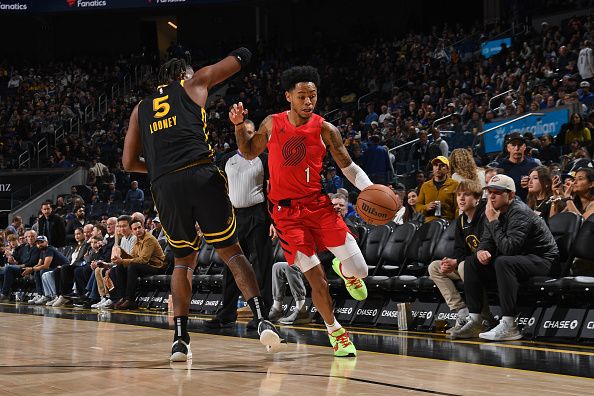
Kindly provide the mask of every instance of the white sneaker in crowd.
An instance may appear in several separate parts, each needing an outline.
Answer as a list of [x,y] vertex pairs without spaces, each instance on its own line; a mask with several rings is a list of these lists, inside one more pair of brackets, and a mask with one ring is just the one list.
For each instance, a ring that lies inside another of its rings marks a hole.
[[60,307],[65,305],[69,300],[64,297],[61,294],[55,302],[54,302],[52,306],[55,307]]
[[52,306],[55,301],[57,301],[58,297],[59,296],[54,296],[54,297],[44,305],[48,306]]
[[102,297],[100,301],[96,303],[91,305],[91,308],[95,309],[101,307],[103,303],[107,300],[105,297]]

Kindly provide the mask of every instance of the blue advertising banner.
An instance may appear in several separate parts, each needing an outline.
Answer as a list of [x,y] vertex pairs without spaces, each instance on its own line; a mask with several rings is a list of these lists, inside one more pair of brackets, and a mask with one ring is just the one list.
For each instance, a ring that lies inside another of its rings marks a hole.
[[75,12],[79,11],[110,10],[132,8],[141,8],[150,9],[175,6],[192,5],[197,5],[238,2],[236,0],[0,0],[0,14],[7,13],[17,13],[21,14],[36,13]]
[[481,53],[486,59],[497,54],[501,51],[501,47],[502,43],[506,44],[507,48],[511,48],[511,38],[506,38],[488,41],[481,43]]
[[[535,136],[540,136],[544,134],[555,136],[560,132],[561,126],[569,121],[570,110],[566,108],[555,110],[545,110],[543,116],[534,116],[525,118],[488,132],[483,135],[485,152],[490,153],[502,151],[504,138],[507,135],[513,132],[518,132],[522,134],[530,132]],[[499,121],[485,124],[485,130],[495,127],[509,121],[509,119]]]

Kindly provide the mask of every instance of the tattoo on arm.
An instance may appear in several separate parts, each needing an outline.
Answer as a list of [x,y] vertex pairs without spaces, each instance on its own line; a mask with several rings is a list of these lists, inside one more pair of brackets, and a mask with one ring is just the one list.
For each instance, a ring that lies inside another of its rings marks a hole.
[[263,152],[266,147],[271,132],[269,126],[272,121],[272,115],[268,115],[264,120],[257,131],[249,131],[245,123],[235,127],[235,132],[237,144],[242,154],[246,159],[250,160],[255,158]]
[[342,137],[340,133],[336,127],[328,122],[324,122],[322,129],[322,138],[324,142],[330,150],[332,156],[336,163],[340,168],[344,168],[348,166],[352,163],[352,160],[345,146],[344,146]]

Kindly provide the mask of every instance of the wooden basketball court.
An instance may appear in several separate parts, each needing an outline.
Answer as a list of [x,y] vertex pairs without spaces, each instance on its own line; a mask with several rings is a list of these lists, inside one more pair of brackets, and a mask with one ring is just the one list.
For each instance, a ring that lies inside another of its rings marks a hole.
[[[168,360],[172,334],[167,328],[171,318],[164,314],[104,312],[1,304],[0,309],[0,395],[127,395],[197,395],[271,395],[280,394],[331,395],[422,394],[445,395],[485,395],[502,394],[525,395],[590,395],[594,382],[588,377],[594,375],[594,349],[555,344],[545,345],[521,342],[502,344],[462,341],[453,342],[426,334],[353,329],[354,340],[360,352],[356,359],[334,359],[322,328],[314,326],[282,327],[281,332],[290,342],[288,349],[280,354],[268,354],[252,332],[247,332],[242,323],[220,335],[200,332],[201,319],[191,319],[193,362],[171,364]],[[572,369],[584,377],[558,374]]]

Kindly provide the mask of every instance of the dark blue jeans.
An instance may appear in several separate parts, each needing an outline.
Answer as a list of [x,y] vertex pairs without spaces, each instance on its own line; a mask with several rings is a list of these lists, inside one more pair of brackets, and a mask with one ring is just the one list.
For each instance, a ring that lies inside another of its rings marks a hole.
[[2,290],[2,295],[8,296],[11,292],[13,286],[17,279],[21,277],[21,273],[23,269],[16,265],[7,265],[3,267],[4,271],[4,280]]

